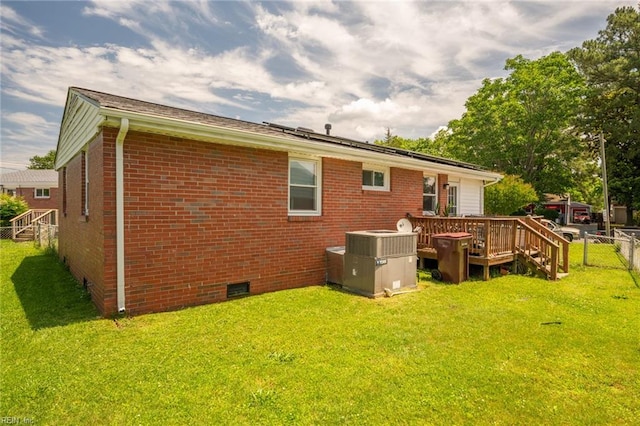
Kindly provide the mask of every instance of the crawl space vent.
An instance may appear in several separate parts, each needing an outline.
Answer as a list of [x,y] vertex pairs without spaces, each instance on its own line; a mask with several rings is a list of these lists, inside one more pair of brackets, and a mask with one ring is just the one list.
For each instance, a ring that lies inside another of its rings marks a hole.
[[250,283],[248,282],[242,282],[244,283],[228,284],[227,287],[227,298],[231,298],[240,296],[249,295]]

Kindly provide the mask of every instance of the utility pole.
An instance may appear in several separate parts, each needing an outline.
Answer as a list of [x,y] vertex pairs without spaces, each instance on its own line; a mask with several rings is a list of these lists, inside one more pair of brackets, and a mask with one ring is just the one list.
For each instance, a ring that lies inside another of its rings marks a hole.
[[610,233],[610,218],[609,220],[610,210],[608,196],[607,172],[606,167],[605,148],[604,139],[602,131],[599,136],[601,155],[601,161],[602,175],[603,185],[604,207],[604,214],[603,218],[605,223],[605,228],[607,237],[611,236]]

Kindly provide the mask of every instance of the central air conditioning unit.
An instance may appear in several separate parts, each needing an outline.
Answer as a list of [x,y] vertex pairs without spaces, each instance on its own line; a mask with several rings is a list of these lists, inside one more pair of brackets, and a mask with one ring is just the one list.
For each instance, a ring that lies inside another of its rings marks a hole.
[[370,297],[377,297],[385,295],[385,290],[394,292],[401,289],[415,288],[417,284],[416,276],[417,270],[417,234],[410,231],[412,226],[406,224],[406,219],[401,219],[397,226],[400,231],[382,230],[347,232],[344,258],[343,287],[350,291]]

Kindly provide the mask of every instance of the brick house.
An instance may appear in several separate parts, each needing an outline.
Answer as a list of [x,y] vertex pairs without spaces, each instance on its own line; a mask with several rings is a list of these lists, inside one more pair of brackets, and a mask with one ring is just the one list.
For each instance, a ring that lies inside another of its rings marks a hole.
[[57,209],[59,204],[58,197],[58,173],[54,170],[23,170],[0,175],[0,193],[23,197],[30,209]]
[[61,126],[56,163],[61,188],[59,254],[75,276],[87,286],[97,307],[105,316],[118,312],[137,314],[221,301],[242,294],[253,294],[325,283],[325,248],[344,244],[346,231],[370,229],[394,229],[398,218],[427,213],[447,204],[459,215],[483,214],[483,187],[502,177],[469,164],[332,136],[269,123],[259,124],[174,108],[79,88],[69,89]]

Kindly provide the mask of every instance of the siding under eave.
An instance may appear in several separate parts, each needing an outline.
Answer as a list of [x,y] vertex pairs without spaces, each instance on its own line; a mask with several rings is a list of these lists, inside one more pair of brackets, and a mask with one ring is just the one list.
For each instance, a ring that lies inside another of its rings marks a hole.
[[100,114],[100,107],[77,94],[70,92],[64,113],[58,142],[55,169],[57,170],[65,166],[68,162],[72,160],[75,156],[86,144],[92,140],[99,131],[100,125],[104,119]]

